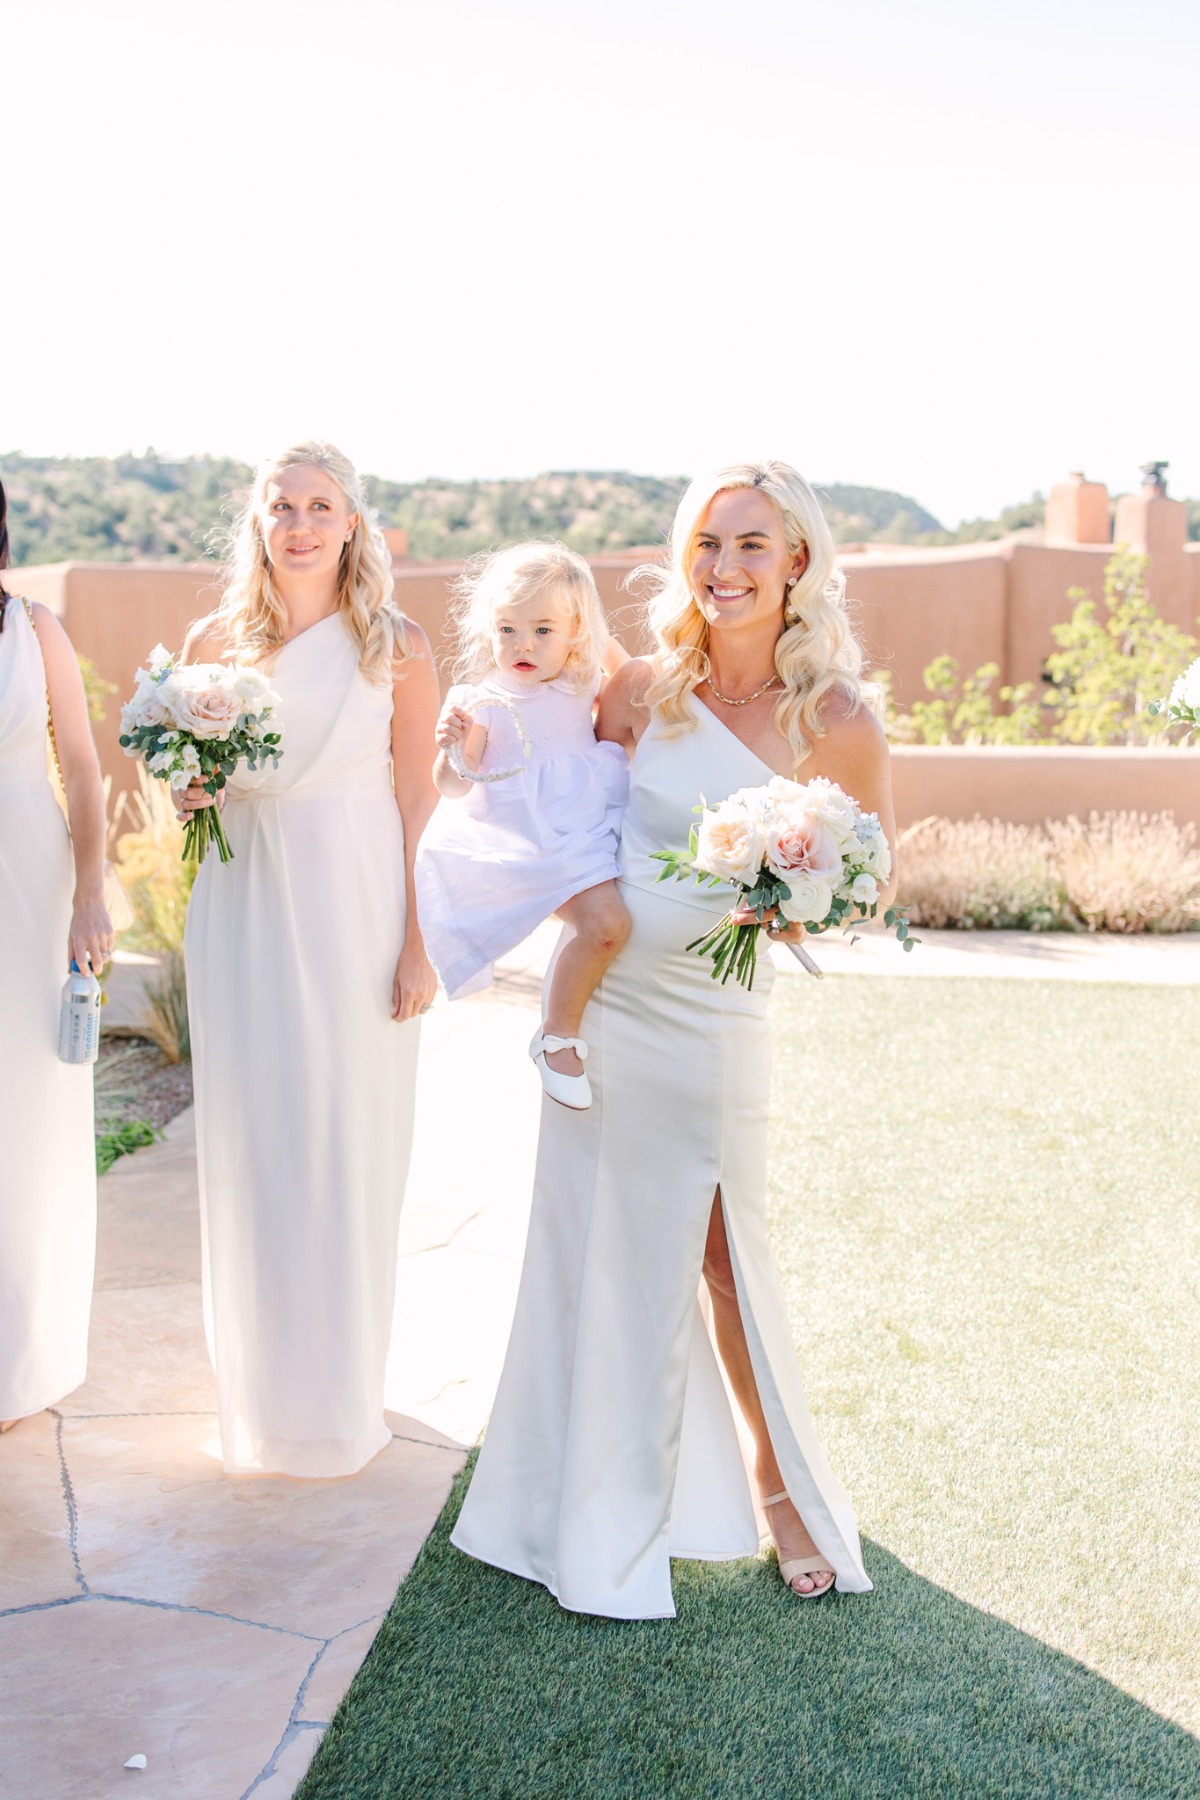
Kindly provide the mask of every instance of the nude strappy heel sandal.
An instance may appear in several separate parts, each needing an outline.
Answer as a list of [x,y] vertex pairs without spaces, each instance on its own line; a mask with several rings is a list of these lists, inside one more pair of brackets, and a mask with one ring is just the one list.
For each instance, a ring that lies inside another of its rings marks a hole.
[[574,1110],[586,1110],[592,1105],[592,1095],[586,1072],[576,1076],[563,1075],[546,1063],[546,1052],[552,1053],[572,1047],[584,1062],[588,1057],[588,1045],[580,1037],[564,1037],[547,1033],[540,1027],[530,1044],[529,1053],[537,1066],[544,1090],[556,1102]]
[[[815,1554],[805,1557],[787,1559],[779,1558],[779,1569],[782,1580],[792,1595],[798,1599],[819,1598],[833,1590],[835,1583],[832,1579],[823,1586],[804,1591],[795,1589],[792,1585],[794,1578],[803,1574],[812,1575],[827,1574],[833,1577],[836,1573],[821,1555]],[[790,1498],[786,1490],[760,1501],[760,1506],[765,1510]]]

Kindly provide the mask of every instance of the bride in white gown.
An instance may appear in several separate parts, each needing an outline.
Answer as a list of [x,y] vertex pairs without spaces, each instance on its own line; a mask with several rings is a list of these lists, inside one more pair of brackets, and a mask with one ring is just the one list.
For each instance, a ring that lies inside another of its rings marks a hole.
[[[277,769],[236,769],[223,819],[234,857],[226,866],[211,852],[198,875],[188,914],[186,948],[197,1108],[205,1327],[217,1382],[221,1442],[226,1470],[327,1477],[354,1474],[389,1441],[382,1390],[392,1317],[399,1218],[410,1152],[419,1016],[437,990],[413,904],[413,853],[436,799],[430,776],[438,690],[425,635],[393,606],[390,558],[368,523],[355,470],[332,446],[307,442],[264,465],[240,529],[232,578],[219,610],[190,633],[185,655],[190,661],[247,660],[264,664],[278,693],[282,756]],[[207,798],[193,787],[184,802],[193,809]]]
[[[830,534],[811,490],[787,464],[728,467],[685,492],[674,524],[672,565],[650,610],[659,648],[616,674],[602,704],[598,735],[625,744],[634,760],[619,862],[633,929],[584,1016],[594,1107],[577,1114],[544,1100],[529,1241],[510,1345],[491,1423],[452,1541],[472,1556],[543,1583],[568,1609],[620,1618],[673,1616],[669,1557],[726,1559],[757,1552],[755,1509],[717,1356],[755,1446],[754,1479],[789,1588],[800,1597],[869,1590],[854,1513],[819,1444],[810,1419],[765,1224],[771,961],[764,955],[753,991],[712,981],[708,961],[684,950],[732,901],[731,889],[659,884],[654,850],[683,846],[701,794],[711,803],[778,774],[826,775],[878,815],[894,841],[886,742],[862,695],[860,654],[845,619]],[[697,1300],[702,1278],[711,1301],[712,1338]]]

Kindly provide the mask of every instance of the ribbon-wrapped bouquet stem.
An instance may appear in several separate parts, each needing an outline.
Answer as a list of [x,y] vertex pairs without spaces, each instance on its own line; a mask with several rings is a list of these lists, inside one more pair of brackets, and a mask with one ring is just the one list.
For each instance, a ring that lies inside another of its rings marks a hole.
[[[733,974],[744,987],[752,988],[762,922],[771,914],[814,935],[877,916],[879,892],[891,873],[891,852],[877,815],[865,812],[838,785],[819,777],[803,784],[777,776],[762,787],[741,789],[713,808],[700,801],[701,824],[691,827],[687,851],[664,850],[653,854],[665,865],[658,880],[694,878],[699,885],[727,883],[741,891],[741,908],[755,912],[756,923],[736,924],[732,910],[685,949],[713,957],[713,978],[726,982]],[[907,952],[915,945],[902,910],[889,906],[883,918]],[[796,950],[809,972],[819,973],[810,958]]]
[[[127,755],[144,761],[151,776],[168,781],[175,792],[181,792],[197,779],[214,801],[239,762],[244,760],[251,770],[280,761],[280,732],[267,729],[279,701],[264,675],[252,666],[236,664],[181,664],[160,644],[137,674],[134,696],[122,707],[120,743]],[[223,863],[233,857],[217,804],[194,811],[185,828],[183,856],[201,862],[214,844]]]

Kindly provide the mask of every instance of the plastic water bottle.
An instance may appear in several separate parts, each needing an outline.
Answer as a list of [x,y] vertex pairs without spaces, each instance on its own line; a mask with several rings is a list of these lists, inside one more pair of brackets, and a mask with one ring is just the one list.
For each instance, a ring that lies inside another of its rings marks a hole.
[[93,974],[81,972],[76,961],[72,960],[71,971],[63,987],[60,1014],[59,1057],[64,1063],[81,1065],[94,1063],[98,1056],[100,1029],[101,992],[99,982]]

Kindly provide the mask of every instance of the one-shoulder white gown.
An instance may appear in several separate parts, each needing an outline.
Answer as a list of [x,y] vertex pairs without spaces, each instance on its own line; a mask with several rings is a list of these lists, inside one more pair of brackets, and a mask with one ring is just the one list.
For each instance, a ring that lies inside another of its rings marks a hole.
[[65,978],[74,875],[69,833],[46,774],[47,707],[44,668],[38,642],[19,596],[8,600],[0,643],[0,1419],[17,1419],[52,1405],[84,1381],[97,1229],[92,1067],[60,1063],[57,1055],[60,991]]
[[393,977],[405,932],[404,835],[391,780],[392,689],[371,686],[358,671],[356,647],[336,614],[299,635],[281,650],[270,679],[279,693],[283,756],[277,770],[237,770],[223,818],[235,859],[223,866],[212,851],[199,872],[189,908],[186,949],[197,1108],[205,1327],[217,1382],[221,1442],[226,1470],[330,1477],[355,1473],[389,1441],[382,1389],[392,1317],[400,1210],[410,1154],[419,1025],[390,1018]]
[[741,1311],[760,1395],[785,1485],[844,1592],[869,1591],[853,1510],[814,1433],[766,1230],[765,1202],[770,1051],[766,1008],[773,970],[764,955],[753,990],[712,982],[709,962],[684,948],[730,905],[731,890],[658,883],[652,851],[685,845],[695,805],[768,780],[772,771],[693,697],[696,728],[670,737],[652,722],[636,751],[621,846],[622,892],[633,918],[632,936],[605,976],[584,1020],[594,1105],[577,1113],[544,1100],[531,1223],[513,1330],[492,1420],[452,1541],[469,1555],[544,1584],[567,1609],[619,1618],[673,1616],[669,1558],[725,1559],[756,1554],[758,1541],[752,1500],[730,1404],[697,1299],[714,1190],[720,1186]]

